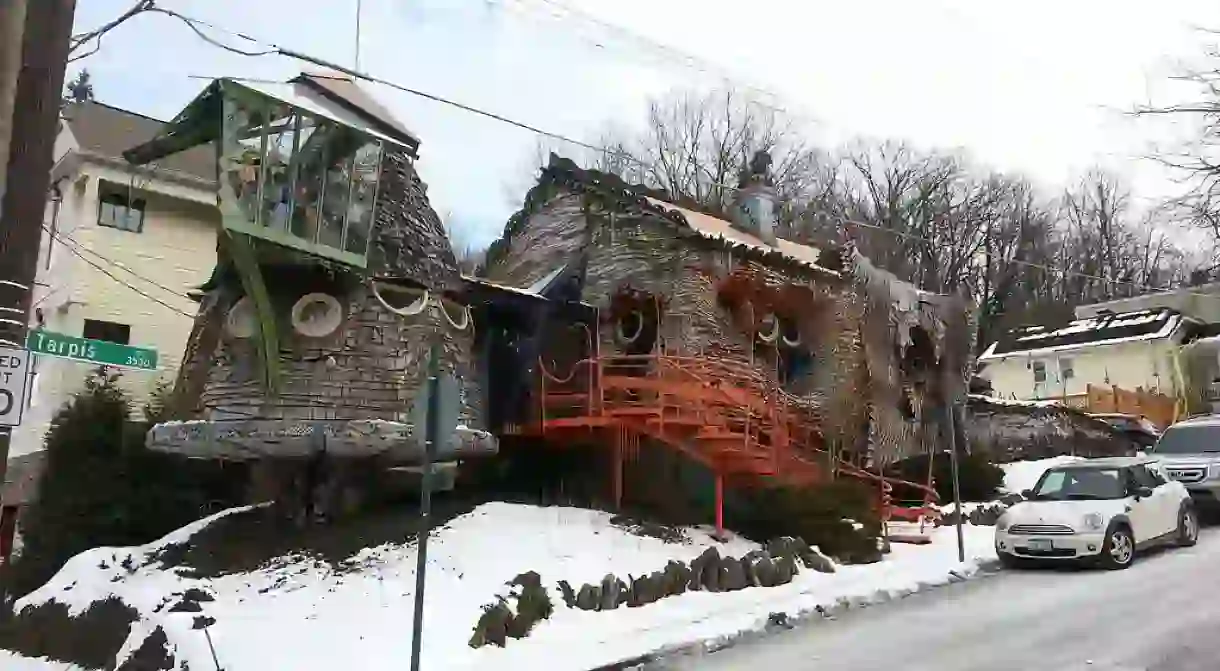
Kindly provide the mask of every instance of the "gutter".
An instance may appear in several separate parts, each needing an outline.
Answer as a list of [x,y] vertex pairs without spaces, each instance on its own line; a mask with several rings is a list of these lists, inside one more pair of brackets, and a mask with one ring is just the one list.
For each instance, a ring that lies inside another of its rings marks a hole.
[[83,160],[96,164],[145,175],[154,176],[167,182],[211,192],[216,192],[219,182],[180,171],[163,168],[149,168],[145,166],[135,166],[123,159],[109,156],[87,150],[79,149],[69,153],[77,158],[78,162]]

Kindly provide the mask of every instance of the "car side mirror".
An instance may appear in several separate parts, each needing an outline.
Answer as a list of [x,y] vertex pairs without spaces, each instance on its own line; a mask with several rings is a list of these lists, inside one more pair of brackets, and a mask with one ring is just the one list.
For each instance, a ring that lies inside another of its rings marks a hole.
[[1151,497],[1154,493],[1152,488],[1145,486],[1140,486],[1135,488],[1134,495],[1136,499],[1143,498]]
[[1026,499],[1031,499],[1034,493],[1033,489],[1025,489],[1020,492],[1021,496]]

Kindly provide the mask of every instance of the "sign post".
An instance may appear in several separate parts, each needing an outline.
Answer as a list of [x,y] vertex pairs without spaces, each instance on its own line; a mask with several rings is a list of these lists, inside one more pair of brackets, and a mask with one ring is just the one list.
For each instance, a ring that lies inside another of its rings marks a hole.
[[23,349],[0,347],[0,427],[16,427],[21,423],[23,410],[26,404],[26,388],[28,377],[29,352]]
[[155,349],[127,345],[66,335],[43,330],[32,330],[27,337],[27,349],[36,354],[108,366],[152,371],[157,369],[158,354]]
[[456,380],[450,375],[440,373],[440,346],[433,343],[429,354],[427,383],[425,393],[419,396],[411,410],[413,438],[424,442],[419,525],[417,533],[417,559],[410,671],[419,671],[422,639],[427,551],[427,543],[431,527],[430,513],[433,467],[438,441],[448,440],[455,430],[458,420],[460,396]]

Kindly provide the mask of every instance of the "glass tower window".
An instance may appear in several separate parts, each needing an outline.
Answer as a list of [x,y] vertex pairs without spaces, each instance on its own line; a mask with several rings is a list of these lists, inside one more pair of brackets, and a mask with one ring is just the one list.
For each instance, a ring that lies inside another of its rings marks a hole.
[[253,236],[361,267],[365,266],[376,199],[382,143],[363,132],[259,94],[237,87],[225,90],[223,122],[221,200],[225,226]]

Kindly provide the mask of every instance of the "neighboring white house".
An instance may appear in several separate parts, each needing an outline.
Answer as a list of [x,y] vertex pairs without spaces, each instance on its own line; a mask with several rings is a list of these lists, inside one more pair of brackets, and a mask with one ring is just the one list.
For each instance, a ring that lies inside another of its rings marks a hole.
[[990,382],[996,396],[1021,400],[1057,399],[1083,397],[1089,385],[1113,385],[1133,391],[1139,388],[1176,397],[1182,390],[1182,381],[1175,357],[1183,340],[1194,336],[1201,323],[1168,308],[1115,313],[1101,312],[1090,318],[1078,319],[1062,328],[1052,329],[1041,326],[1016,328],[991,344],[978,359],[979,374]]
[[[153,138],[163,122],[94,102],[69,105],[56,144],[56,153],[30,326],[69,335],[155,348],[159,354],[158,372],[123,371],[123,384],[138,405],[161,379],[171,383],[191,328],[197,305],[187,294],[207,280],[215,263],[219,215],[215,193],[215,156],[205,147],[173,156],[157,166],[135,170],[121,158],[122,151]],[[11,455],[19,455],[40,449],[49,420],[63,402],[79,389],[91,365],[38,356],[33,360],[29,398],[22,425],[14,432]]]

